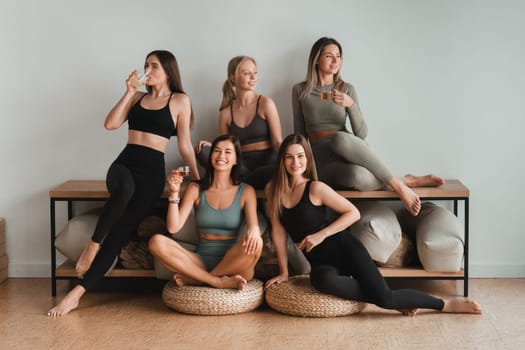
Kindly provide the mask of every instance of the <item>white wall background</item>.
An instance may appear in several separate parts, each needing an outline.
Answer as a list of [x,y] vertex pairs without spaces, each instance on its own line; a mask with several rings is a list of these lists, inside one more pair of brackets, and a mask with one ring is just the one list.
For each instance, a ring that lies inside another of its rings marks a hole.
[[[4,0],[0,3],[0,104],[0,215],[6,218],[10,277],[50,277],[49,210],[48,190],[68,179],[103,179],[109,165],[126,143],[126,128],[109,133],[102,126],[105,115],[124,92],[124,80],[132,69],[141,68],[146,54],[153,49],[167,49],[175,53],[179,61],[185,87],[192,100],[197,120],[192,140],[215,136],[217,111],[228,60],[234,55],[249,54],[258,60],[260,79],[258,90],[274,99],[280,112],[285,135],[291,132],[291,85],[305,77],[308,51],[317,38],[324,35],[336,37],[344,47],[343,77],[356,86],[370,131],[368,142],[396,174],[434,172],[449,178],[460,178],[471,189],[471,275],[481,277],[525,277],[524,197],[525,150],[523,112],[525,49],[525,3],[518,1],[441,1],[273,0],[134,1]],[[181,161],[173,141],[167,155],[169,167]]]

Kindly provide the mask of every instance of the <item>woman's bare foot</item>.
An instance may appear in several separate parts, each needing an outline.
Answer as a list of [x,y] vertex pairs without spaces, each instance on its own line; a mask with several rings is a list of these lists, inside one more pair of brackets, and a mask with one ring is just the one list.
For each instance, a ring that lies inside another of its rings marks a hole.
[[75,268],[77,275],[80,279],[86,272],[90,267],[100,247],[100,243],[90,241],[86,246],[82,252],[76,264]]
[[181,274],[176,273],[173,275],[173,279],[178,287],[182,287],[186,285],[201,285],[204,283],[199,282]]
[[398,311],[404,315],[412,317],[416,316],[418,314],[419,310],[418,308],[413,308],[415,309],[406,309],[396,310]]
[[482,312],[481,306],[477,303],[471,300],[465,299],[450,299],[444,301],[444,306],[441,312],[454,313],[462,313],[477,314],[481,314]]
[[429,174],[422,176],[418,176],[410,174],[404,175],[405,183],[408,187],[437,187],[442,185],[446,182],[442,177],[433,174]]
[[48,311],[47,315],[51,317],[60,317],[64,315],[77,308],[79,303],[80,298],[82,297],[85,292],[84,287],[77,285],[54,307]]
[[225,289],[228,288],[237,289],[241,291],[246,287],[247,283],[246,279],[245,279],[240,275],[237,275],[233,276],[228,276],[220,277],[219,280],[220,280],[218,284],[213,287]]
[[410,213],[411,215],[416,216],[418,215],[421,209],[421,201],[419,197],[415,192],[399,179],[395,177],[388,181],[388,185],[398,194],[405,207]]

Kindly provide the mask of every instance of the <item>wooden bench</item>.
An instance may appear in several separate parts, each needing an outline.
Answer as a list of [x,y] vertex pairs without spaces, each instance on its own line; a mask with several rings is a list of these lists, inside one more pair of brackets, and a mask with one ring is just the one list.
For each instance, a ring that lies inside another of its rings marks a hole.
[[[463,201],[465,238],[464,247],[464,269],[458,272],[430,272],[420,268],[380,268],[381,273],[387,278],[422,279],[433,279],[464,280],[464,297],[468,296],[469,212],[469,189],[458,180],[446,180],[445,184],[439,187],[425,187],[413,188],[422,200],[445,201],[453,201],[453,214],[458,215],[458,203]],[[51,261],[52,295],[56,297],[56,279],[75,279],[74,263],[68,261],[57,268],[55,243],[56,233],[56,202],[67,202],[68,214],[68,220],[73,217],[73,203],[85,201],[105,201],[109,196],[104,180],[70,180],[59,185],[49,191],[50,203],[51,243]],[[339,194],[353,201],[382,201],[399,200],[398,196],[391,190],[367,191],[358,191],[340,190]],[[116,268],[109,272],[106,277],[155,277],[154,270],[133,270]],[[258,198],[264,198],[264,191],[257,191]],[[167,198],[168,194],[166,189],[161,198]]]

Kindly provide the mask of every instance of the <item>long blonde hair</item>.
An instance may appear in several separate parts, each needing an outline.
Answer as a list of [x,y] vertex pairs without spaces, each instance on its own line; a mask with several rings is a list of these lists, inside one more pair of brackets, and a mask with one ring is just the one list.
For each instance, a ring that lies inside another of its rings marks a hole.
[[284,139],[279,149],[275,166],[269,189],[271,194],[267,199],[268,203],[268,213],[271,218],[278,218],[282,210],[282,200],[285,192],[288,192],[291,188],[291,178],[286,169],[285,164],[285,155],[291,145],[297,144],[303,147],[307,162],[305,171],[302,176],[307,179],[317,181],[318,179],[312,151],[309,142],[303,135],[297,134],[291,134]]
[[256,66],[256,61],[252,57],[246,56],[236,56],[231,59],[228,64],[227,71],[227,78],[224,83],[222,89],[223,95],[221,103],[219,110],[220,111],[227,107],[231,105],[236,97],[236,92],[235,85],[232,79],[237,73],[241,64],[247,60],[251,61]]
[[[317,62],[323,51],[326,46],[331,45],[336,45],[339,49],[342,61],[343,55],[342,47],[336,39],[327,37],[322,37],[315,42],[312,47],[310,53],[308,62],[307,73],[305,84],[300,96],[302,99],[308,95],[312,92],[313,88],[317,86],[319,82],[318,71],[318,66]],[[341,77],[340,70],[334,75],[334,83],[335,89],[342,91],[342,89],[344,82]]]

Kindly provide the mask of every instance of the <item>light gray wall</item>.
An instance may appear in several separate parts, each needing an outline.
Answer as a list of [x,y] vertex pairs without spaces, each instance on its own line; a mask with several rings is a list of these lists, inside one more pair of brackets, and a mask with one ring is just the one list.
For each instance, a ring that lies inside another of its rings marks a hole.
[[[233,55],[250,54],[258,60],[260,79],[258,90],[274,99],[281,115],[284,135],[292,131],[290,93],[292,84],[304,78],[308,52],[313,42],[322,35],[335,36],[344,46],[343,78],[355,84],[370,131],[368,143],[397,174],[434,172],[449,178],[460,178],[471,190],[471,272],[473,276],[525,276],[525,242],[522,216],[525,211],[524,160],[523,84],[525,55],[523,38],[525,5],[519,1],[350,1],[267,0],[263,1],[113,1],[5,0],[0,3],[1,66],[0,159],[0,214],[7,220],[7,248],[10,260],[9,273],[11,277],[49,276],[49,189],[68,179],[103,179],[109,165],[126,142],[126,128],[109,133],[102,126],[105,115],[124,92],[124,81],[131,70],[142,66],[145,55],[153,49],[168,49],[175,53],[179,61],[186,89],[192,100],[197,120],[192,140],[215,136],[217,111],[227,62]],[[169,167],[179,163],[180,158],[173,141],[167,156]],[[65,208],[60,206],[59,220],[64,221]]]

